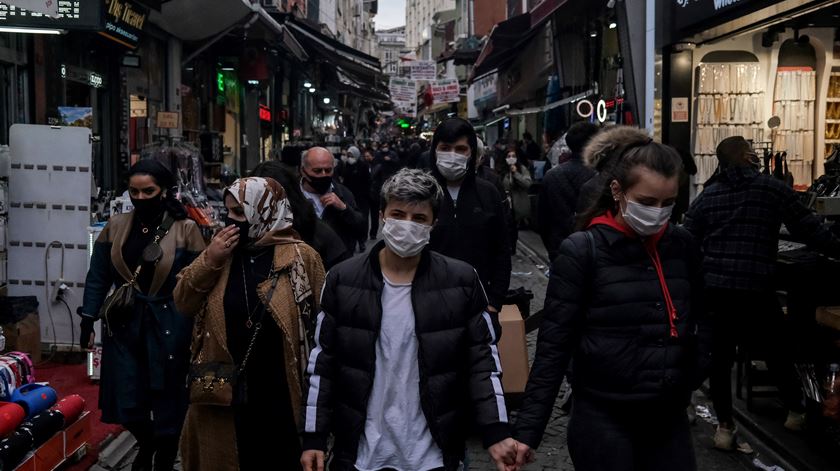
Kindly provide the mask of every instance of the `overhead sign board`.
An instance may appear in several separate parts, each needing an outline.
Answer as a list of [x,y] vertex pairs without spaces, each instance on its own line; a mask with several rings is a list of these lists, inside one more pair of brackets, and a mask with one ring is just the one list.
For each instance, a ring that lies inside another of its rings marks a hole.
[[54,17],[58,15],[58,2],[55,0],[8,0],[3,3],[25,9],[29,11],[43,14]]
[[460,86],[457,79],[441,79],[431,83],[431,91],[434,98],[434,103],[451,103],[460,101]]
[[4,2],[0,2],[0,27],[41,28],[71,30],[77,30],[98,31],[104,28],[104,2],[96,1],[66,0],[54,0],[57,4],[57,13],[54,18],[41,13],[32,11]]
[[395,112],[401,115],[411,117],[416,117],[417,113],[417,82],[413,80],[404,78],[392,77],[389,83],[389,91],[391,96],[391,100],[394,105]]
[[158,128],[175,129],[179,127],[179,119],[180,117],[178,112],[158,112],[156,121]]
[[104,30],[100,34],[116,42],[132,49],[136,48],[139,44],[141,34],[149,13],[147,8],[134,2],[123,0],[106,0],[107,9],[105,26]]
[[410,76],[412,80],[421,80],[432,81],[436,79],[437,73],[437,65],[435,61],[423,61],[415,60],[408,63],[410,71]]
[[730,20],[742,14],[746,14],[781,1],[782,0],[671,0],[674,24],[675,28],[682,29],[720,18],[721,22]]

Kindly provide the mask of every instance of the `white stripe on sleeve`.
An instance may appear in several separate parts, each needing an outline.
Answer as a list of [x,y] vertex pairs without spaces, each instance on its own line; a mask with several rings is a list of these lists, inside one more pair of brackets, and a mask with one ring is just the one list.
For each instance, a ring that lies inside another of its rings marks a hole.
[[316,432],[318,395],[320,394],[320,375],[316,375],[315,372],[318,357],[322,350],[320,339],[321,328],[326,315],[323,311],[318,314],[316,323],[315,340],[316,344],[315,348],[311,351],[307,368],[307,373],[310,377],[310,385],[307,397],[305,423],[305,432],[312,433]]
[[486,323],[491,336],[491,343],[489,345],[494,362],[497,370],[492,372],[490,378],[494,391],[496,397],[497,407],[500,422],[507,423],[508,419],[504,395],[500,379],[502,370],[500,359],[496,343],[497,337],[490,315],[486,311],[482,315]]

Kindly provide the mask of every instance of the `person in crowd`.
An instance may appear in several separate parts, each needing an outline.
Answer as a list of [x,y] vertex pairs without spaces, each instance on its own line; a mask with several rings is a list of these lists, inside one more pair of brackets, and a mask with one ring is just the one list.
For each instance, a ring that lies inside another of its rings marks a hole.
[[379,200],[374,198],[374,192],[375,183],[373,179],[373,173],[376,166],[374,157],[375,153],[372,147],[366,147],[363,152],[363,159],[367,164],[371,172],[369,192],[366,197],[369,203],[368,213],[367,217],[368,223],[366,227],[366,232],[368,233],[370,240],[376,240],[379,229],[379,213],[378,204],[374,203]]
[[305,471],[322,470],[329,434],[334,435],[333,470],[456,470],[464,457],[465,441],[471,422],[477,423],[488,451],[500,470],[514,466],[516,444],[510,437],[507,412],[500,380],[501,370],[496,346],[500,333],[497,315],[487,312],[488,299],[473,267],[428,249],[431,230],[439,215],[443,192],[436,180],[423,170],[403,169],[384,184],[380,204],[384,238],[366,255],[341,264],[329,273],[317,322],[316,346],[309,358],[307,408],[301,461]]
[[511,197],[514,219],[517,229],[528,224],[531,216],[531,208],[529,190],[532,184],[532,180],[525,157],[516,147],[510,147],[506,155],[504,162],[499,164],[501,180],[506,192]]
[[540,146],[535,142],[531,133],[527,131],[523,132],[523,137],[521,149],[523,153],[525,158],[529,163],[532,162],[541,160],[542,156]]
[[359,239],[364,232],[364,218],[358,208],[352,192],[342,184],[334,180],[335,159],[329,151],[322,147],[313,147],[303,153],[300,172],[302,178],[300,185],[304,195],[313,205],[317,216],[333,229],[343,239],[347,254],[351,257],[354,253]]
[[271,462],[275,469],[291,470],[300,469],[298,427],[303,414],[303,371],[309,348],[308,326],[318,311],[325,273],[318,254],[301,240],[293,228],[293,214],[283,188],[271,178],[250,177],[238,180],[226,190],[225,203],[228,210],[227,226],[214,237],[207,250],[179,275],[175,293],[175,304],[182,313],[196,318],[192,349],[193,365],[189,376],[190,402],[181,443],[183,469],[187,471],[259,470]]
[[585,212],[600,196],[609,169],[617,160],[618,156],[622,155],[624,149],[647,141],[651,138],[644,130],[629,126],[616,126],[601,132],[592,138],[584,148],[583,159],[587,166],[595,170],[596,174],[581,186],[576,206],[578,214]]
[[720,173],[692,204],[686,216],[685,227],[700,241],[703,252],[706,295],[713,317],[715,340],[710,386],[713,403],[719,422],[714,441],[716,448],[734,450],[736,431],[732,416],[731,368],[734,362],[736,345],[749,341],[753,347],[765,347],[768,366],[778,385],[785,405],[789,411],[785,426],[793,430],[801,430],[804,420],[801,390],[792,367],[793,352],[786,348],[784,317],[776,296],[773,281],[778,250],[779,233],[782,223],[797,238],[808,242],[811,247],[837,257],[840,253],[840,243],[812,212],[802,204],[796,192],[781,181],[759,172],[759,158],[744,137],[737,136],[724,139],[716,149]]
[[461,118],[451,118],[440,123],[433,136],[431,158],[434,166],[433,174],[444,189],[444,198],[438,218],[431,235],[431,248],[441,254],[467,262],[475,268],[486,289],[490,303],[488,309],[492,312],[498,312],[507,293],[511,274],[511,263],[510,248],[505,228],[506,224],[503,198],[492,184],[476,177],[477,152],[477,136],[471,124]]
[[559,257],[553,263],[538,340],[537,351],[515,427],[519,466],[523,465],[541,441],[569,361],[575,362],[572,382],[575,394],[567,435],[570,454],[576,470],[690,470],[697,469],[686,410],[691,393],[702,383],[710,361],[710,327],[703,305],[701,254],[690,232],[668,223],[678,190],[680,158],[673,148],[648,140],[625,148],[604,175],[601,197],[578,219],[583,232],[574,233],[561,244]]
[[[379,195],[384,184],[388,179],[399,171],[400,167],[400,163],[398,158],[394,152],[390,150],[390,146],[385,142],[374,160],[375,163],[372,169],[370,192],[369,201],[374,202],[379,200]],[[376,240],[379,228],[379,214],[375,204],[371,204],[371,211],[370,240]]]
[[411,168],[420,168],[420,159],[422,152],[420,144],[415,142],[408,147],[407,151],[407,155],[405,161],[406,167]]
[[595,171],[584,164],[582,152],[587,143],[601,130],[597,125],[587,122],[578,122],[570,127],[565,140],[571,151],[572,155],[567,161],[551,169],[544,178],[538,200],[537,218],[541,237],[549,255],[549,260],[553,260],[558,256],[561,243],[574,231],[577,201],[581,187],[595,175]]
[[478,177],[494,185],[502,196],[505,194],[505,190],[498,173],[491,167],[490,162],[494,158],[494,154],[486,149],[483,141],[479,138],[477,138],[478,153],[476,173]]
[[[176,198],[176,178],[166,167],[154,160],[142,160],[130,168],[128,194],[135,209],[131,212],[113,216],[95,242],[80,310],[82,347],[92,349],[94,341],[94,322],[99,320],[101,309],[111,288],[135,280],[133,305],[123,318],[114,312],[103,319],[102,360],[99,401],[103,422],[122,425],[134,435],[140,447],[131,470],[172,470],[177,454],[179,437],[187,408],[187,396],[183,386],[188,369],[190,337],[192,322],[177,312],[172,300],[176,274],[194,260],[206,247],[196,224],[188,219],[184,208]],[[156,255],[151,248],[145,256],[146,248],[154,245],[160,249]]]
[[355,146],[350,146],[342,158],[340,175],[342,182],[352,193],[363,218],[365,230],[359,236],[358,244],[360,253],[365,252],[366,246],[371,208],[370,192],[371,184],[371,169],[366,160],[362,157],[360,149]]
[[330,226],[316,216],[314,206],[304,195],[298,183],[298,178],[293,171],[279,161],[268,161],[260,164],[251,172],[251,176],[275,179],[284,188],[293,216],[293,228],[304,242],[318,252],[325,268],[327,270],[350,257],[341,238]]
[[690,205],[691,199],[691,177],[697,174],[698,169],[695,161],[692,155],[686,152],[680,151],[680,155],[683,163],[683,171],[680,180],[680,185],[679,196],[672,215],[671,221],[674,223],[682,223],[685,215]]

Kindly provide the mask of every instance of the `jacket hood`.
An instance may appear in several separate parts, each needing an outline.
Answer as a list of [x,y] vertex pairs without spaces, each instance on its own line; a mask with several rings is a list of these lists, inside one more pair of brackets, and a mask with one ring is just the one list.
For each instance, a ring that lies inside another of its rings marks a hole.
[[760,173],[755,168],[749,167],[727,167],[720,169],[720,172],[717,178],[720,182],[736,188],[742,187],[748,185],[759,177]]
[[635,127],[625,126],[617,126],[600,133],[593,137],[586,146],[583,151],[583,157],[584,161],[587,165],[600,171],[614,158],[620,155],[626,147],[642,141],[648,141],[651,137],[644,131]]

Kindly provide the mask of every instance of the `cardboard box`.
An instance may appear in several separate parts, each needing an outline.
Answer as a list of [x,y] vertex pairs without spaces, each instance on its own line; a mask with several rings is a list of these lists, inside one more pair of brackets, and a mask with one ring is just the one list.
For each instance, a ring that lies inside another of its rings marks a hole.
[[498,344],[503,372],[503,387],[506,394],[515,393],[523,393],[528,379],[529,371],[528,355],[525,332],[525,325],[519,310],[516,305],[508,305],[504,306],[498,318],[502,329],[501,337]]
[[30,313],[21,321],[11,324],[2,324],[3,332],[6,338],[6,351],[20,351],[29,354],[32,361],[37,364],[41,361],[41,338],[39,317],[37,313]]

